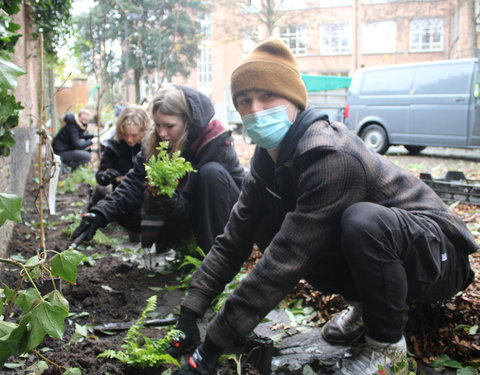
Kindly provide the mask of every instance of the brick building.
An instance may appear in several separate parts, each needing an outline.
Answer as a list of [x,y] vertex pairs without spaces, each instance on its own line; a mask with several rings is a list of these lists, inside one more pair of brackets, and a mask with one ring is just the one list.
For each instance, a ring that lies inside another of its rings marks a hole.
[[196,70],[189,78],[178,82],[197,88],[209,96],[215,104],[219,118],[225,116],[225,109],[228,105],[228,87],[230,75],[237,63],[260,41],[265,39],[269,34],[266,24],[259,21],[262,7],[267,3],[274,3],[279,7],[276,12],[278,18],[270,34],[282,38],[290,47],[297,57],[302,73],[328,75],[351,76],[359,67],[472,57],[476,55],[479,31],[475,26],[475,4],[479,0],[435,0],[431,1],[393,0],[246,0],[215,0],[212,12],[202,20],[202,30],[206,37],[202,45]]

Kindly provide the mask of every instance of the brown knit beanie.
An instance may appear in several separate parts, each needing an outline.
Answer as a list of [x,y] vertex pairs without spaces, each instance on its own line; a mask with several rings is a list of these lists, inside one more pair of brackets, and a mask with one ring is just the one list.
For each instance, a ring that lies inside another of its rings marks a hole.
[[285,98],[297,105],[301,110],[305,109],[307,100],[307,94],[305,85],[301,77],[295,57],[282,40],[278,38],[270,38],[261,43],[236,67],[231,76],[231,92],[234,105],[237,108],[236,99],[239,94],[249,90],[262,90],[267,91]]

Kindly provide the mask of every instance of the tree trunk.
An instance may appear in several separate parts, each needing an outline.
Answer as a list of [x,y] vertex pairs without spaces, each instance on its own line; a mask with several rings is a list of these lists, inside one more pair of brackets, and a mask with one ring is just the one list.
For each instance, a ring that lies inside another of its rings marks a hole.
[[142,75],[142,71],[139,69],[134,69],[134,76],[135,94],[135,103],[140,103],[140,80]]

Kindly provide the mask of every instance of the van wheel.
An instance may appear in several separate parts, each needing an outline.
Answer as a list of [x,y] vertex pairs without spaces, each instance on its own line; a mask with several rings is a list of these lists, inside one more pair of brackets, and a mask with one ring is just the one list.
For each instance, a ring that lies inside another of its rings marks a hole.
[[426,148],[426,146],[422,146],[408,145],[404,145],[404,146],[411,155],[416,155],[420,153],[420,152]]
[[384,154],[388,150],[389,146],[387,136],[385,130],[381,126],[377,125],[369,125],[362,131],[361,136],[362,140],[366,143],[366,145],[374,151],[380,154]]

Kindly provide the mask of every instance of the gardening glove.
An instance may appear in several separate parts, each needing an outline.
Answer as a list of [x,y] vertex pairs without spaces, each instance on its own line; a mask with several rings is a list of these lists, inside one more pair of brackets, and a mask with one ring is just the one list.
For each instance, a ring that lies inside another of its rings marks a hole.
[[83,213],[81,222],[75,230],[72,235],[75,244],[78,245],[82,242],[92,239],[97,229],[106,226],[106,220],[102,213],[96,212]]
[[157,212],[156,202],[156,198],[147,190],[145,190],[144,195],[144,200],[142,212],[141,225],[141,244],[143,248],[151,248],[160,238],[161,230],[164,225],[165,221],[165,216],[161,213]]
[[85,139],[89,140],[87,139],[93,139],[91,138],[95,137],[95,135],[90,133],[86,133],[82,135],[81,138]]
[[100,185],[106,186],[112,183],[116,177],[120,176],[122,174],[116,170],[111,168],[107,168],[106,170],[102,172],[100,171],[98,172],[96,177],[97,181]]
[[180,335],[173,339],[172,342],[166,352],[176,358],[189,352],[195,348],[200,344],[200,335],[196,320],[200,318],[197,313],[185,307],[181,307],[180,314],[175,329],[182,331]]
[[205,342],[198,347],[185,365],[183,365],[181,369],[174,374],[179,375],[208,375],[213,374],[216,367],[219,357],[223,354],[223,350],[219,347],[211,340],[206,335]]
[[179,198],[179,194],[176,190],[173,194],[172,198],[165,195],[159,195],[153,196],[148,191],[149,197],[150,195],[148,204],[149,206],[149,211],[156,214],[169,215],[176,208]]

